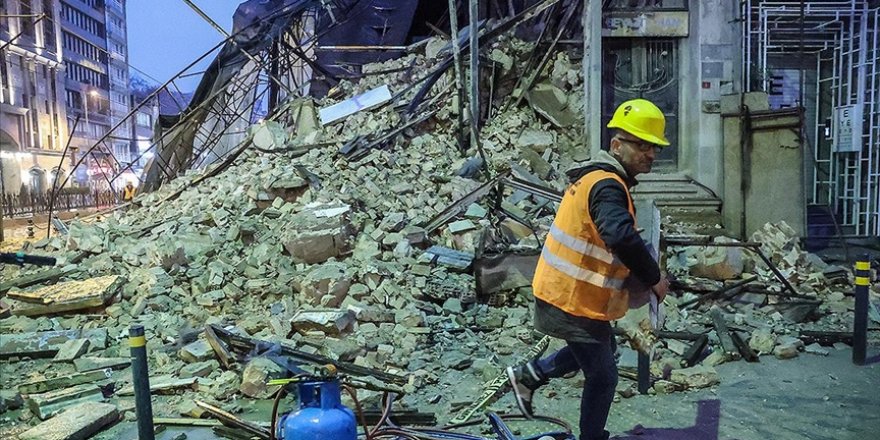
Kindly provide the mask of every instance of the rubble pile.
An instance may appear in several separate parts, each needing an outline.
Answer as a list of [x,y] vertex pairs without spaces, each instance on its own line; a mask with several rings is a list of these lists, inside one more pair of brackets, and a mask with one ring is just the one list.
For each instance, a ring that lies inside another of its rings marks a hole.
[[[472,265],[486,233],[504,237],[510,249],[538,250],[552,220],[553,208],[546,199],[508,189],[501,194],[504,211],[532,220],[528,226],[495,211],[495,197],[475,198],[433,231],[427,226],[450,207],[484,185],[478,151],[459,151],[454,78],[451,68],[434,86],[420,109],[410,116],[399,107],[415,99],[423,79],[442,61],[443,41],[435,40],[421,53],[365,67],[361,82],[343,82],[331,99],[292,99],[279,118],[253,126],[238,158],[224,169],[193,171],[136,200],[138,206],[110,214],[95,222],[74,221],[68,234],[29,244],[29,250],[59,257],[53,274],[32,270],[14,274],[6,268],[8,315],[0,320],[3,398],[0,408],[28,407],[17,417],[25,429],[37,422],[107,398],[99,385],[114,384],[115,406],[91,409],[101,426],[118,411],[133,419],[127,333],[133,322],[145,325],[153,391],[166,396],[156,413],[164,416],[206,417],[205,410],[194,402],[207,401],[233,413],[242,411],[248,399],[267,399],[278,389],[266,383],[290,374],[277,360],[279,347],[366,369],[383,386],[404,393],[400,406],[435,412],[444,422],[477,400],[485,383],[496,378],[541,338],[531,331],[528,283],[512,282],[505,305],[475,304]],[[656,393],[712,386],[720,379],[711,367],[735,357],[713,332],[722,318],[754,352],[792,358],[804,347],[796,332],[809,326],[842,331],[851,320],[846,276],[837,280],[821,260],[800,251],[785,225],[769,225],[750,240],[765,243],[764,251],[800,294],[817,300],[808,313],[789,304],[768,268],[743,248],[671,248],[667,256],[670,272],[680,278],[679,298],[670,297],[666,330],[697,339],[662,338],[652,364]],[[581,139],[582,79],[579,68],[560,51],[531,92],[515,89],[533,44],[502,38],[487,50],[500,71],[481,141],[490,174],[507,173],[560,191],[565,186],[564,171],[588,152]],[[384,85],[399,99],[393,103],[353,114],[332,125],[321,126],[317,110]],[[681,304],[755,274],[765,290],[688,306]],[[230,357],[232,336],[265,343]],[[374,390],[361,393],[362,404],[377,405],[380,393]],[[621,381],[620,396],[633,396],[633,384]],[[427,112],[434,114],[422,122],[397,130]],[[37,277],[35,284],[17,282],[28,276]],[[689,349],[708,333],[700,350]],[[512,106],[518,95],[525,95],[521,106]],[[356,161],[344,151],[361,152]],[[389,140],[364,148],[384,136]]]

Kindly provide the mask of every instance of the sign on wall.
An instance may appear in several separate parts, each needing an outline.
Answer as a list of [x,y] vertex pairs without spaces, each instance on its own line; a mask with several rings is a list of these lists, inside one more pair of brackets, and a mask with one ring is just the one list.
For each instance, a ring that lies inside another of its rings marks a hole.
[[861,132],[862,134],[862,112],[860,107],[855,105],[848,105],[835,108],[834,143],[834,151],[840,153],[853,152],[857,152],[861,151],[862,145]]
[[626,11],[603,11],[602,32],[603,37],[688,37],[688,30],[689,18],[688,11],[654,11],[648,12]]

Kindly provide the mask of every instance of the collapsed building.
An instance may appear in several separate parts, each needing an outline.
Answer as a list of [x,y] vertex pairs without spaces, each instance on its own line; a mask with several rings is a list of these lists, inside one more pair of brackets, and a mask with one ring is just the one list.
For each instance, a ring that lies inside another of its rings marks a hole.
[[[697,33],[693,11],[666,16],[686,18],[663,32],[684,32],[694,44],[630,41],[608,43],[619,72],[590,69],[608,53],[588,50],[580,1],[514,2],[481,14],[476,28],[451,26],[451,34],[410,42],[405,31],[384,29],[387,40],[346,35],[345,29],[375,29],[369,14],[350,9],[325,10],[308,2],[276,2],[277,10],[249,10],[260,2],[245,2],[238,14],[241,20],[184,113],[164,119],[145,185],[155,190],[138,196],[132,205],[69,223],[66,233],[26,244],[26,252],[53,255],[59,260],[54,269],[3,268],[0,346],[4,409],[25,406],[9,432],[37,439],[67,411],[91,412],[95,431],[119,417],[133,418],[128,329],[134,323],[145,325],[152,389],[160,417],[217,417],[235,428],[268,439],[266,427],[236,418],[253,399],[270,399],[280,387],[266,384],[289,375],[291,368],[331,364],[361,383],[360,405],[379,409],[383,390],[399,396],[394,408],[424,425],[464,422],[495,406],[506,380],[502,368],[546,349],[549,339],[531,330],[531,273],[567,181],[565,172],[598,151],[603,134],[592,128],[616,103],[634,94],[674,99],[668,116],[682,150],[713,141],[724,148],[667,152],[664,160],[677,172],[650,176],[637,192],[640,225],[659,248],[676,292],[667,299],[667,319],[663,330],[647,336],[635,316],[618,324],[621,338],[643,348],[649,339],[649,388],[639,389],[635,350],[623,350],[619,394],[622,399],[644,392],[663,394],[713,386],[720,380],[713,366],[763,355],[792,358],[800,353],[827,354],[828,345],[852,343],[853,274],[848,268],[827,263],[801,247],[808,223],[805,204],[791,208],[763,188],[782,184],[804,189],[804,169],[761,182],[767,162],[759,154],[803,163],[803,150],[790,158],[791,127],[803,127],[804,112],[772,109],[766,92],[721,95],[735,63],[727,57],[708,66],[703,60],[700,109],[680,98],[694,85],[682,66],[698,65],[681,48],[731,50],[735,35],[703,35],[728,17],[702,17]],[[374,14],[427,14],[419,2],[372,2]],[[257,57],[276,45],[301,58],[285,66],[259,65]],[[344,44],[395,46],[397,51],[356,50],[357,57],[336,53],[323,59],[319,50]],[[717,129],[715,141],[682,128],[689,112]],[[258,121],[246,116],[263,91],[272,101],[271,112]],[[463,61],[476,43],[479,74],[472,77]],[[728,161],[707,168],[675,163],[707,160],[713,153]],[[242,86],[241,78],[270,77],[263,88]],[[291,79],[308,71],[308,93],[289,93],[304,85]],[[318,42],[310,52],[278,43]],[[362,26],[331,26],[366,15]],[[591,71],[615,76],[612,88]],[[877,19],[877,9],[858,20]],[[607,32],[637,32],[624,26]]]

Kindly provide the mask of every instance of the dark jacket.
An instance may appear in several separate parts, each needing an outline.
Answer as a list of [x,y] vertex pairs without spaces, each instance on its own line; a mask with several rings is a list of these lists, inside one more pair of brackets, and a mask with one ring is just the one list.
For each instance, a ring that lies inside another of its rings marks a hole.
[[[589,213],[607,247],[627,266],[635,277],[648,286],[652,286],[661,280],[660,268],[635,228],[634,221],[628,210],[628,196],[624,187],[614,180],[606,179],[596,184],[590,192]],[[595,160],[588,162],[585,166],[570,170],[566,173],[572,184],[591,171],[602,170],[616,173],[626,182],[630,189],[638,183],[635,179],[628,176],[624,168],[615,158],[605,151],[601,151]]]
[[[589,198],[589,213],[607,247],[629,268],[633,276],[650,287],[660,281],[660,269],[635,227],[634,220],[628,210],[629,201],[626,189],[616,180],[606,179],[594,185]],[[538,331],[564,340],[576,342],[605,342],[613,340],[610,323],[572,315],[552,305],[536,299],[535,326]],[[570,170],[566,173],[572,183],[592,171],[601,170],[617,173],[631,189],[638,182],[633,178],[629,177],[621,164],[607,152],[601,151],[596,158],[584,166]]]

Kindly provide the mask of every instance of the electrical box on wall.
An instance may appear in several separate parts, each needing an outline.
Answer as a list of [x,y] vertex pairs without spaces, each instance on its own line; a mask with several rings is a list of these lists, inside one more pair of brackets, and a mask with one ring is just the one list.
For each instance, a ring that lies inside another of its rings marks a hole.
[[862,110],[860,106],[854,105],[835,107],[835,117],[833,135],[834,140],[833,144],[835,152],[841,153],[850,152],[858,152],[861,150],[862,118]]

